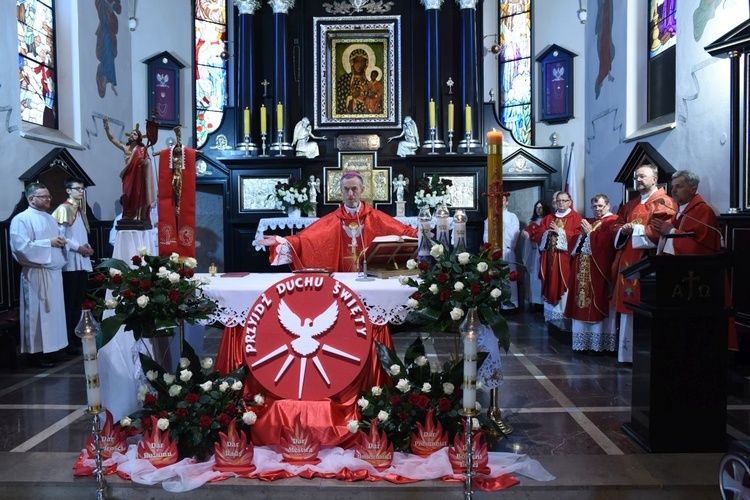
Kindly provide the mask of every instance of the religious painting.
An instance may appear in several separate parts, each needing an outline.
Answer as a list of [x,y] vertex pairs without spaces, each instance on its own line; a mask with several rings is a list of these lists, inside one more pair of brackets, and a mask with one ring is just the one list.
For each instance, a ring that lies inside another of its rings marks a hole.
[[355,171],[361,175],[364,183],[364,192],[361,198],[366,202],[372,205],[376,202],[390,202],[391,167],[377,167],[377,152],[359,152],[355,153],[339,153],[339,167],[324,168],[325,174],[325,204],[337,204],[343,202],[340,187],[342,175],[346,172]]
[[290,176],[240,176],[239,181],[239,212],[243,213],[263,211],[278,211],[275,195],[275,187],[278,182],[289,182]]
[[438,176],[442,179],[450,180],[452,184],[447,194],[447,199],[451,210],[462,209],[466,211],[470,219],[474,218],[483,211],[486,204],[483,194],[486,190],[486,166],[467,166],[460,169],[448,166],[441,166],[429,167],[415,167],[415,178]]
[[547,123],[565,123],[573,117],[573,59],[575,54],[557,45],[552,45],[536,59],[541,65],[541,95],[540,120]]
[[314,18],[315,47],[314,70],[315,99],[314,103],[315,117],[315,129],[392,128],[399,126],[401,119],[400,48],[400,18],[396,16],[366,16],[353,19],[329,18]]
[[148,68],[148,87],[149,111],[161,128],[172,128],[180,125],[180,70],[184,65],[167,52],[163,52],[145,61]]

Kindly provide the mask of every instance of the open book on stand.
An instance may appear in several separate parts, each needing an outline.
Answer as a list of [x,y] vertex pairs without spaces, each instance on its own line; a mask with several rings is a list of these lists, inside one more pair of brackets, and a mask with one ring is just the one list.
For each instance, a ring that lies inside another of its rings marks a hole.
[[406,236],[389,235],[375,238],[364,253],[367,266],[367,272],[371,275],[382,278],[401,275],[418,274],[418,269],[411,270],[406,268],[406,262],[410,259],[415,257],[418,246],[418,238]]

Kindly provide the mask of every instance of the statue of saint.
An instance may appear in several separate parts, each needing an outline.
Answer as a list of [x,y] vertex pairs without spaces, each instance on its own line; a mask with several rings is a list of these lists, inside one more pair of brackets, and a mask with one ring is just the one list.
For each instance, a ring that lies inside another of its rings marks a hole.
[[396,195],[396,201],[400,202],[404,202],[404,195],[405,191],[408,191],[409,179],[405,178],[403,174],[398,174],[397,178],[392,181],[393,189]]

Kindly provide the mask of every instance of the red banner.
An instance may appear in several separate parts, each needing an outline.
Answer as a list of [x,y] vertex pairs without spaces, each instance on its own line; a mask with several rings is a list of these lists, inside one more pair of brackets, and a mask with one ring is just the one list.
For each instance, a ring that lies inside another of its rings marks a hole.
[[[195,257],[195,216],[196,194],[196,172],[195,163],[196,153],[195,149],[174,147],[163,150],[160,154],[159,163],[158,226],[159,254],[163,256],[176,253],[183,257]],[[174,168],[176,158],[178,166],[182,160],[182,168],[176,172]]]

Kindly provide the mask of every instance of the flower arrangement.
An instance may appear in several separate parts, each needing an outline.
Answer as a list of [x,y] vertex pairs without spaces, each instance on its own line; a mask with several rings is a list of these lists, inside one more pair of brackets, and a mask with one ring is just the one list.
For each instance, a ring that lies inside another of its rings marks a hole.
[[[377,421],[378,429],[384,431],[396,450],[409,452],[411,435],[417,432],[417,424],[423,424],[427,413],[432,409],[434,417],[448,433],[451,441],[464,425],[463,419],[458,413],[462,406],[462,396],[463,364],[454,359],[441,366],[436,362],[430,364],[425,356],[425,349],[421,339],[417,338],[407,350],[402,363],[394,352],[381,343],[377,343],[377,351],[381,364],[392,380],[392,387],[384,386],[374,386],[357,400],[361,421],[351,421],[348,427],[351,432],[356,432],[361,426],[368,432],[372,422]],[[483,414],[474,423],[493,433],[500,434],[500,429]],[[479,352],[478,365],[486,358],[487,353]]]
[[401,284],[417,288],[407,301],[407,305],[419,317],[429,322],[439,330],[444,331],[451,325],[455,325],[462,320],[469,308],[475,307],[482,322],[490,327],[501,345],[507,352],[510,342],[507,322],[498,311],[500,307],[510,296],[510,280],[518,279],[518,272],[510,272],[508,263],[502,259],[502,249],[491,249],[489,244],[484,244],[478,256],[457,250],[447,253],[442,244],[432,244],[430,252],[435,263],[425,261],[417,262],[412,259],[407,262],[407,268],[420,270],[417,278],[406,276],[399,277]]
[[274,192],[268,196],[268,200],[275,200],[276,206],[288,212],[291,209],[298,209],[304,212],[308,212],[312,210],[312,206],[309,197],[309,188],[303,181],[299,180],[292,176],[288,182],[278,182],[274,188]]
[[144,408],[120,420],[121,427],[136,427],[142,432],[151,428],[153,415],[156,419],[156,425],[163,431],[169,430],[170,439],[177,442],[178,453],[181,458],[193,457],[203,461],[214,452],[214,443],[220,440],[219,432],[227,433],[230,424],[234,419],[239,430],[256,423],[257,415],[253,407],[264,404],[264,398],[261,394],[243,397],[243,382],[248,370],[244,366],[223,377],[216,372],[210,372],[214,361],[209,357],[200,361],[189,344],[185,344],[175,374],[168,373],[157,363],[146,355],[140,354],[142,366],[150,387],[143,385],[137,395]]
[[430,177],[425,176],[416,181],[415,190],[414,203],[417,208],[427,207],[434,208],[442,204],[449,206],[448,199],[448,190],[453,185],[452,180],[441,178],[436,174],[434,174]]
[[[106,259],[97,268],[106,272],[96,274],[93,279],[99,287],[90,297],[93,302],[88,304],[97,316],[108,310],[115,313],[101,320],[102,336],[101,345],[105,345],[115,334],[121,326],[133,332],[134,338],[171,336],[183,320],[193,325],[196,320],[207,319],[216,308],[216,303],[202,295],[202,286],[208,283],[208,278],[198,279],[193,271],[197,263],[193,257],[183,258],[176,253],[163,257],[148,255],[145,247],[139,247],[139,255],[131,257],[132,267],[120,259]],[[111,297],[106,297],[106,291],[111,291]]]

